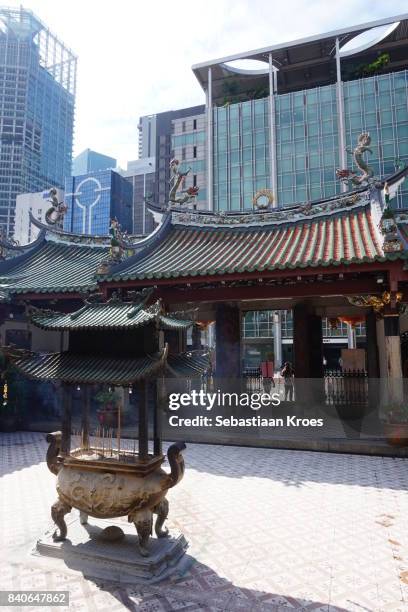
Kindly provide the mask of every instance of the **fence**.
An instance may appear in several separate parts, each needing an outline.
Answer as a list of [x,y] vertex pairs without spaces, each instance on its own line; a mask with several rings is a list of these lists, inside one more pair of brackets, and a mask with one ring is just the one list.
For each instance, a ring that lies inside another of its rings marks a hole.
[[[360,370],[326,369],[324,372],[324,404],[334,406],[368,406],[368,379],[366,370]],[[243,376],[247,392],[261,392],[266,388],[259,368],[248,368],[243,372]],[[283,380],[277,377],[274,381],[277,388],[283,385]]]

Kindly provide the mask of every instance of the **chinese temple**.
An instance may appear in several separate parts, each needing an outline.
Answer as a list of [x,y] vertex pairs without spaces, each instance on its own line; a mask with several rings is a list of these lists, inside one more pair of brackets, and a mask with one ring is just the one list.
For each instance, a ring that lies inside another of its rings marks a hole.
[[[2,243],[3,260],[0,264],[0,275],[3,343],[8,329],[24,316],[27,302],[68,313],[78,308],[83,293],[100,291],[107,300],[114,293],[125,299],[132,291],[150,288],[167,313],[195,308],[195,320],[205,325],[215,323],[215,368],[218,377],[240,377],[242,370],[241,347],[241,317],[247,310],[274,309],[292,309],[294,325],[294,365],[297,378],[322,377],[322,317],[366,320],[366,366],[369,377],[402,377],[400,334],[404,329],[404,305],[407,300],[408,213],[392,208],[392,200],[408,173],[407,167],[382,180],[364,176],[359,183],[354,174],[351,188],[337,196],[284,209],[257,205],[259,198],[254,198],[254,209],[248,212],[220,213],[196,210],[187,202],[171,201],[165,210],[148,204],[158,224],[153,233],[146,238],[81,236],[70,234],[32,220],[42,230],[35,243],[22,247]],[[31,350],[44,350],[40,336],[33,333]],[[56,345],[60,342],[57,325],[55,331]],[[342,171],[342,180],[347,180],[346,171]]]

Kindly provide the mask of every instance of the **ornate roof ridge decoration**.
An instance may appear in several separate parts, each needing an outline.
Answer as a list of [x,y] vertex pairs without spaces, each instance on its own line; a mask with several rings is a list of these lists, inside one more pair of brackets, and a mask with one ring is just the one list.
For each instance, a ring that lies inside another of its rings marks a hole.
[[[170,162],[169,198],[168,207],[170,207],[175,204],[182,205],[191,203],[196,201],[196,198],[198,194],[199,188],[198,186],[193,186],[186,189],[182,189],[186,177],[192,169],[189,166],[183,173],[180,169],[180,163],[178,159],[174,158]],[[177,192],[181,190],[179,196]]]
[[122,301],[118,296],[105,302],[87,302],[78,310],[69,314],[48,310],[35,308],[30,311],[31,322],[40,329],[59,331],[94,329],[134,329],[148,324],[155,321],[158,329],[186,329],[194,325],[194,321],[178,319],[164,312],[160,299],[146,307],[146,300],[137,303],[130,301]]
[[248,227],[255,226],[278,225],[299,222],[305,220],[309,221],[326,216],[330,216],[345,211],[368,205],[370,201],[370,190],[339,196],[337,198],[315,204],[311,203],[306,203],[294,208],[272,210],[247,213],[224,214],[220,213],[204,214],[200,211],[172,211],[172,225],[211,226],[220,227],[237,226]]
[[[85,234],[76,234],[57,227],[44,224],[36,219],[31,212],[29,214],[31,223],[43,232],[46,240],[52,241],[69,245],[109,248],[111,246],[112,236],[110,235],[103,236],[99,235]],[[123,241],[123,248],[127,250],[133,250],[137,247],[138,240],[134,241]],[[24,245],[28,247],[29,245]]]
[[384,311],[388,308],[396,308],[401,315],[406,311],[406,305],[402,303],[403,292],[385,291],[380,295],[345,296],[350,304],[359,307],[372,307],[375,313],[379,316],[384,316]]
[[45,219],[48,225],[52,225],[60,227],[62,226],[63,220],[66,213],[68,211],[68,207],[63,201],[59,202],[58,200],[57,193],[57,188],[53,187],[49,190],[49,194],[51,206],[46,212]]
[[372,149],[370,148],[371,138],[369,132],[363,132],[358,137],[357,143],[354,149],[346,148],[347,152],[352,155],[355,164],[360,171],[360,174],[347,168],[345,169],[339,169],[336,171],[336,175],[339,180],[348,185],[352,184],[356,186],[369,185],[375,181],[373,170],[364,159],[363,155],[366,153],[372,154]]
[[35,354],[15,361],[16,368],[29,378],[36,380],[57,380],[62,382],[92,384],[106,384],[127,386],[152,375],[161,369],[166,362],[168,350],[167,344],[160,353],[137,358],[133,357],[120,357],[104,356],[64,353]]
[[4,229],[0,228],[0,261],[11,259],[27,253],[31,251],[44,242],[45,231],[41,230],[39,234],[35,240],[30,243],[24,245],[20,245],[18,241],[10,237],[5,235]]

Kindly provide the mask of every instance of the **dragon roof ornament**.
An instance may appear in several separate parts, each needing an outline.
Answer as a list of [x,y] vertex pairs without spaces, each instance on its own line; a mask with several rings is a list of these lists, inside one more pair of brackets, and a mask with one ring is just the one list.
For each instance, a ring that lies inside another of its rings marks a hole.
[[63,220],[66,213],[68,209],[68,207],[63,201],[59,202],[57,195],[57,190],[54,186],[49,190],[49,194],[51,206],[45,213],[45,219],[48,225],[54,225],[58,227],[62,228]]
[[369,132],[364,132],[359,135],[357,144],[353,150],[347,147],[346,151],[352,155],[355,164],[360,171],[360,174],[347,168],[345,169],[336,169],[336,176],[344,183],[359,186],[368,185],[375,180],[373,170],[364,159],[363,155],[366,153],[372,154],[372,149],[370,148],[371,138]]
[[200,188],[197,186],[190,187],[185,190],[181,190],[180,193],[185,195],[178,195],[177,193],[183,185],[185,178],[189,173],[191,169],[190,167],[185,171],[180,171],[180,164],[179,160],[174,158],[170,162],[170,172],[171,174],[169,183],[170,187],[169,196],[169,207],[173,204],[177,204],[181,205],[190,203],[196,201],[196,197]]

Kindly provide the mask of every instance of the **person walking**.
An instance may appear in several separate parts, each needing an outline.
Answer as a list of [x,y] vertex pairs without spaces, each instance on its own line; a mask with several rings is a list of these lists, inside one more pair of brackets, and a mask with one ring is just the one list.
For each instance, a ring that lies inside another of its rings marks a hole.
[[293,401],[294,397],[294,371],[292,366],[290,362],[286,362],[280,374],[284,379],[284,393],[285,401]]

